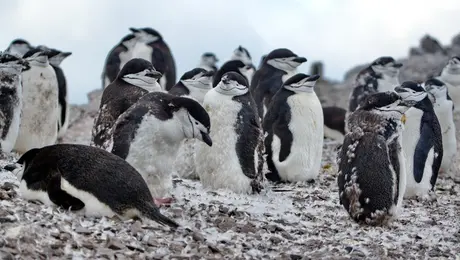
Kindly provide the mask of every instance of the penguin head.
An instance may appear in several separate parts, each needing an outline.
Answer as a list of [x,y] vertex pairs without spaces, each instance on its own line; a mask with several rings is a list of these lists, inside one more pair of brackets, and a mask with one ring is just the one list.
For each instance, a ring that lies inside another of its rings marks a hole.
[[56,49],[50,48],[44,45],[40,45],[35,48],[37,48],[44,51],[47,55],[49,60],[49,63],[55,66],[59,66],[64,59],[72,54],[71,52],[63,52]]
[[417,102],[410,98],[404,99],[397,93],[393,91],[388,91],[386,92],[380,92],[369,95],[360,105],[357,110],[371,111],[377,114],[383,115],[387,118],[394,118],[399,120],[406,111],[411,107],[417,103]]
[[138,40],[146,44],[151,43],[162,40],[162,37],[159,32],[149,27],[139,28],[137,28],[131,27],[130,30],[135,36]]
[[28,52],[32,47],[29,42],[23,39],[16,39],[12,41],[7,49],[9,53],[20,57],[24,56],[24,54]]
[[288,73],[295,71],[297,67],[308,60],[304,57],[300,57],[294,53],[290,50],[285,48],[279,48],[281,49],[276,49],[269,53],[265,59],[264,63],[265,63],[277,69],[284,71]]
[[28,62],[25,60],[14,55],[7,53],[1,53],[0,51],[0,70],[10,72],[8,73],[16,74],[20,74],[22,71],[27,70],[30,68]]
[[236,72],[230,71],[232,72],[228,72],[223,75],[220,81],[215,88],[216,92],[217,92],[224,95],[233,96],[239,96],[247,94],[249,90],[248,87],[248,82],[245,77],[244,77]]
[[139,58],[135,58],[128,61],[123,67],[117,76],[117,79],[123,80],[123,81],[128,83],[142,88],[150,92],[153,91],[157,91],[161,90],[161,86],[159,85],[158,81],[162,76],[161,72],[156,71],[151,62],[144,59]]
[[448,94],[448,90],[446,85],[441,81],[437,79],[433,78],[426,80],[424,84],[424,85],[427,92],[429,94],[430,100],[434,103],[438,100],[443,100],[447,99]]
[[201,59],[201,64],[207,66],[211,67],[215,66],[218,61],[219,61],[215,54],[210,52],[206,52],[202,54]]
[[199,68],[195,68],[185,73],[184,73],[180,80],[186,87],[190,89],[191,88],[210,89],[212,88],[211,83],[214,72],[210,71],[206,71],[205,69]]
[[317,81],[320,77],[319,75],[312,75],[312,76],[301,73],[299,73],[291,77],[283,84],[284,88],[292,91],[296,93],[313,93],[314,91],[314,87]]
[[460,74],[460,58],[459,56],[455,56],[451,58],[450,58],[448,62],[448,63],[445,68],[448,72],[448,73],[453,74]]
[[421,101],[426,98],[428,94],[423,87],[419,84],[415,82],[411,81],[406,81],[401,84],[401,86],[395,87],[394,91],[405,101],[409,102],[408,101],[417,103]]
[[190,98],[184,97],[174,97],[169,104],[170,108],[172,108],[177,111],[176,115],[181,122],[183,131],[186,138],[195,138],[202,141],[208,145],[208,146],[212,146],[212,140],[210,136],[210,131],[211,125],[209,116],[205,109],[196,101]]
[[36,66],[40,66],[45,67],[49,65],[49,61],[48,59],[47,52],[39,49],[37,48],[33,48],[28,51],[28,52],[24,54],[23,59],[24,59],[30,64]]
[[233,60],[240,60],[247,65],[252,65],[252,59],[250,54],[247,49],[241,46],[241,45],[237,48],[235,49],[231,58]]
[[216,87],[225,73],[230,72],[235,72],[240,74],[245,77],[248,82],[248,85],[255,71],[251,65],[247,65],[245,64],[240,60],[229,60],[221,66],[214,76],[213,87]]
[[389,78],[394,78],[398,77],[402,64],[395,61],[394,58],[387,56],[382,56],[373,61],[370,66],[374,72],[380,75],[382,75]]
[[41,148],[33,148],[29,150],[20,157],[16,163],[22,165],[22,167],[20,167],[16,168],[13,172],[17,177],[20,181],[22,179],[24,171],[26,170],[28,165],[30,165],[35,158],[37,154],[41,151]]
[[129,50],[133,49],[138,41],[138,38],[133,34],[128,34],[121,39],[120,44]]

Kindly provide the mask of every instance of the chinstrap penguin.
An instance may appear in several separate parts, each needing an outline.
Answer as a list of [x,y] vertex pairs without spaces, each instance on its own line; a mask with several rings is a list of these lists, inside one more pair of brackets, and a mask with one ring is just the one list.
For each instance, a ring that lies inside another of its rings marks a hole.
[[170,198],[162,199],[172,186],[172,166],[183,140],[187,138],[195,138],[212,147],[212,141],[209,135],[211,126],[209,115],[199,103],[189,98],[176,96],[161,92],[153,92],[145,95],[119,117],[113,128],[113,146],[112,153],[124,159],[134,167],[143,177],[157,203],[161,204],[171,202]]
[[454,105],[449,95],[447,87],[442,81],[435,79],[429,79],[424,84],[424,86],[432,103],[441,128],[442,136],[443,156],[440,168],[439,173],[449,172],[451,166],[455,159],[457,153],[457,149],[456,128],[453,115]]
[[324,121],[324,137],[332,139],[342,143],[344,139],[345,131],[345,124],[346,110],[340,107],[332,106],[328,106],[326,107],[322,107],[323,111]]
[[257,69],[260,69],[264,63],[264,61],[267,56],[267,54],[263,55],[262,54],[259,65]]
[[211,136],[214,142],[212,148],[198,143],[196,155],[196,171],[204,187],[215,189],[229,189],[236,193],[244,193],[249,194],[261,192],[263,179],[262,169],[263,165],[263,153],[262,132],[254,101],[248,90],[248,82],[244,77],[235,72],[228,72],[222,76],[220,83],[206,94],[203,105],[209,113],[212,127]]
[[66,78],[62,69],[60,65],[65,58],[69,57],[73,53],[69,52],[64,52],[41,45],[36,47],[46,52],[49,60],[50,65],[52,66],[56,74],[59,88],[58,95],[59,104],[58,137],[62,137],[66,131],[68,127],[69,119],[69,111],[68,98],[67,83]]
[[369,66],[360,71],[356,77],[354,88],[350,95],[349,100],[348,113],[355,111],[360,103],[365,100],[368,95],[379,92],[393,91],[395,87],[399,85],[399,81],[398,79],[400,68],[402,67],[402,63],[397,63],[392,57],[382,56],[373,61]]
[[383,225],[398,214],[401,207],[406,185],[405,158],[402,149],[402,136],[403,126],[401,120],[402,116],[411,106],[416,104],[417,100],[408,99],[404,100],[394,92],[382,92],[369,95],[353,113],[347,118],[350,131],[345,136],[343,144],[337,154],[339,198],[340,204],[342,204],[352,219],[359,223],[366,223],[372,225]]
[[0,53],[0,152],[11,152],[15,144],[19,131],[23,101],[21,73],[23,69],[27,69],[28,65],[25,61],[18,57],[7,53]]
[[235,72],[245,77],[245,79],[249,82],[247,83],[251,82],[252,76],[254,71],[252,67],[249,65],[243,64],[245,63],[240,60],[230,60],[223,64],[213,76],[213,80],[212,87],[216,88],[215,87],[220,83],[222,76],[228,72]]
[[293,76],[284,83],[282,88],[273,96],[271,104],[263,120],[263,128],[265,139],[265,146],[266,160],[269,172],[265,175],[267,179],[274,182],[289,182],[312,181],[317,177],[320,171],[322,156],[324,132],[324,122],[321,104],[314,90],[315,85],[320,76],[316,75],[309,76],[305,74],[300,73]]
[[127,62],[114,81],[104,90],[102,95],[98,114],[95,119],[92,131],[92,135],[91,146],[94,146],[111,151],[110,143],[112,132],[112,128],[118,117],[136,102],[144,95],[150,92],[156,91],[160,91],[161,87],[157,81],[163,75],[155,69],[149,61],[143,59],[135,58]]
[[14,150],[20,154],[22,154],[33,148],[39,148],[48,145],[54,144],[57,140],[59,111],[58,104],[58,83],[55,71],[50,64],[46,52],[36,48],[27,52],[23,57],[29,64],[29,68],[22,71],[23,105],[19,133],[15,143]]
[[33,48],[28,41],[27,41],[23,39],[16,39],[12,41],[5,51],[6,52],[12,55],[14,55],[18,57],[23,57],[25,54],[26,53]]
[[280,48],[281,49],[276,49],[270,52],[264,60],[262,67],[254,74],[250,87],[250,91],[254,98],[258,109],[258,113],[261,119],[265,114],[272,98],[275,94],[282,86],[285,81],[296,74],[298,65],[299,66],[307,61],[305,57],[300,57],[288,49]]
[[184,96],[192,98],[201,103],[203,102],[204,96],[212,87],[211,83],[212,81],[212,77],[214,73],[201,68],[195,68],[191,70],[184,73],[177,83],[167,92],[177,96]]
[[132,52],[136,45],[139,39],[133,34],[128,34],[120,40],[120,42],[111,49],[108,54],[105,61],[102,76],[102,89],[106,88],[106,87],[116,79],[119,72],[124,66],[132,57]]
[[178,228],[178,224],[161,213],[155,204],[147,186],[141,175],[128,163],[119,157],[101,149],[84,145],[74,144],[57,144],[40,148],[31,149],[20,158],[17,163],[22,164],[22,168],[18,170],[18,178],[20,182],[20,192],[22,197],[28,200],[37,200],[47,205],[54,205],[90,216],[103,217],[101,216],[112,217],[117,216],[123,220],[139,217],[145,217],[172,228]]
[[[149,27],[139,28],[135,28],[131,27],[130,29],[133,34],[140,39],[139,45],[142,46],[142,43],[151,48],[151,55],[150,60],[155,68],[163,75],[159,82],[163,89],[167,91],[176,83],[176,67],[174,58],[170,49],[163,37],[159,32]],[[149,59],[142,57],[143,58],[149,60]]]
[[404,130],[402,136],[402,145],[405,155],[405,162],[407,179],[406,190],[404,197],[423,196],[434,190],[443,156],[442,134],[440,125],[432,104],[425,89],[420,85],[414,82],[408,81],[403,83],[400,87],[396,87],[395,90],[402,98],[409,98],[416,99],[419,101],[404,114]]
[[231,57],[231,60],[241,60],[244,64],[248,65],[252,65],[252,59],[250,54],[248,50],[240,45],[239,47],[235,49]]
[[458,111],[460,107],[460,56],[454,56],[449,60],[447,65],[443,69],[440,76],[436,77],[439,81],[440,80],[447,85],[449,95],[451,98],[454,104],[455,111]]
[[208,71],[216,72],[218,70],[217,65],[216,65],[219,60],[214,53],[210,52],[206,52],[202,54],[200,61],[198,65],[199,68],[202,68]]

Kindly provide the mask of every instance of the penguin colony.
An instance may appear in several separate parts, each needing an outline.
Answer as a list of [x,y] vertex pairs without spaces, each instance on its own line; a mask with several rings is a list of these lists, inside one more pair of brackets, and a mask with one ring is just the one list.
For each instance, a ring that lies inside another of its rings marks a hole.
[[33,46],[23,39],[15,39],[0,55],[0,148],[3,153],[16,152],[21,156],[16,164],[4,168],[14,172],[19,177],[21,195],[27,200],[36,200],[89,216],[117,216],[122,219],[145,217],[175,229],[180,224],[161,214],[158,207],[173,203],[172,177],[196,179],[210,190],[224,189],[249,196],[257,196],[265,190],[271,189],[268,184],[304,182],[314,183],[321,171],[324,138],[331,139],[338,144],[337,154],[339,201],[354,221],[371,225],[383,225],[398,216],[404,198],[433,195],[437,179],[448,172],[456,156],[457,147],[453,114],[460,105],[460,57],[452,57],[439,75],[422,83],[398,81],[399,71],[403,65],[390,56],[378,57],[357,75],[347,109],[336,107],[323,107],[315,92],[321,80],[319,75],[305,74],[297,70],[307,59],[286,48],[275,49],[264,55],[256,69],[249,51],[241,45],[234,49],[222,66],[218,67],[219,58],[212,52],[203,52],[196,67],[186,72],[176,81],[175,58],[162,35],[151,27],[133,28],[108,53],[101,76],[103,92],[89,145],[57,144],[57,140],[67,130],[69,113],[67,82],[60,64],[72,52],[65,52],[42,45]]

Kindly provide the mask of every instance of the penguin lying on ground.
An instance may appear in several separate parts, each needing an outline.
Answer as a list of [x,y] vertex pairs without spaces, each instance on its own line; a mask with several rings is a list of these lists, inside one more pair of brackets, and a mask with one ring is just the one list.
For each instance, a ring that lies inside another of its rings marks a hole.
[[209,135],[210,131],[210,120],[206,110],[197,102],[187,97],[178,97],[162,92],[153,92],[145,95],[118,118],[113,128],[113,146],[112,153],[124,159],[135,168],[142,175],[158,205],[170,203],[171,198],[159,199],[165,195],[172,185],[172,166],[183,140],[187,138],[196,138],[211,146],[212,141]]
[[20,192],[22,197],[28,200],[37,200],[47,205],[56,205],[63,208],[83,213],[87,216],[103,216],[112,217],[116,215],[123,220],[142,216],[176,229],[180,225],[161,214],[156,206],[145,182],[137,171],[125,161],[117,156],[98,148],[75,144],[57,144],[40,148],[35,148],[28,151],[16,162],[23,165],[19,170]]
[[360,223],[366,223],[372,225],[379,225],[386,224],[389,220],[397,215],[402,202],[406,184],[405,160],[402,148],[402,133],[403,129],[401,118],[406,111],[420,100],[412,95],[403,100],[396,92],[380,92],[368,96],[348,118],[349,131],[345,137],[343,144],[337,153],[339,198],[340,202],[349,214],[351,218]]

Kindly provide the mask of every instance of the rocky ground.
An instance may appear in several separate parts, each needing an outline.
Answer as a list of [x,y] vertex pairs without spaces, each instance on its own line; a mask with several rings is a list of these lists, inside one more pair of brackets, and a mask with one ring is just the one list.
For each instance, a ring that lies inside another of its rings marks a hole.
[[[174,195],[176,202],[170,207],[162,208],[163,213],[180,223],[182,227],[174,232],[149,220],[123,221],[105,218],[89,218],[22,199],[18,193],[18,182],[12,173],[2,170],[0,176],[0,259],[201,259],[371,259],[460,259],[460,180],[443,175],[438,180],[435,198],[406,200],[400,216],[386,227],[376,227],[360,226],[352,221],[338,201],[337,172],[334,160],[337,143],[327,140],[324,145],[323,170],[315,183],[267,187],[262,194],[255,196],[241,196],[224,190],[212,191],[203,189],[198,181],[174,179]],[[60,142],[88,144],[94,116],[97,110],[100,91],[89,93],[90,104],[72,107],[70,128]],[[321,92],[326,103],[334,105],[335,89],[345,89],[346,81],[338,86],[329,86],[332,91]],[[18,159],[13,155],[4,155],[0,162],[1,167]],[[459,172],[458,159],[452,173]]]

